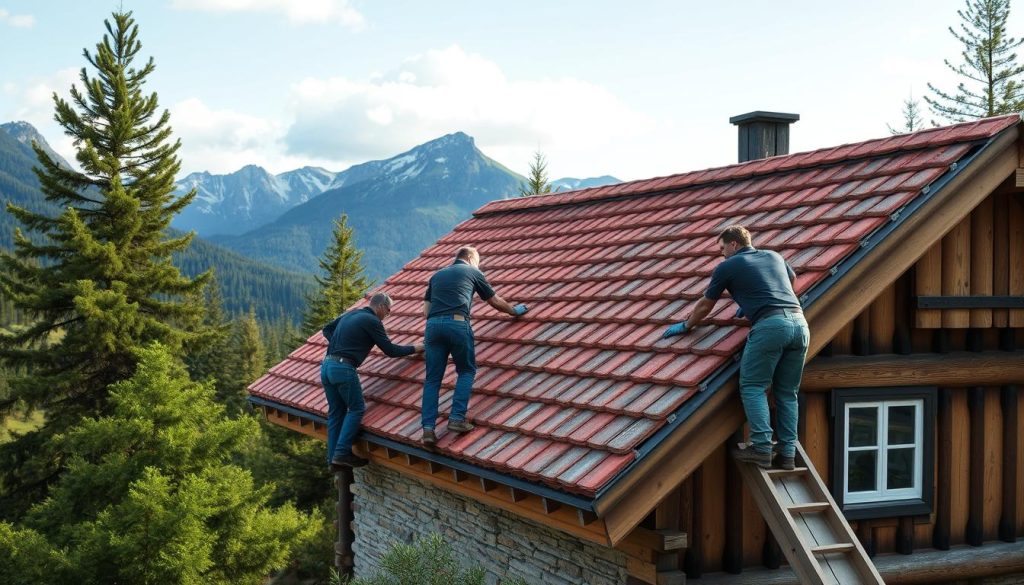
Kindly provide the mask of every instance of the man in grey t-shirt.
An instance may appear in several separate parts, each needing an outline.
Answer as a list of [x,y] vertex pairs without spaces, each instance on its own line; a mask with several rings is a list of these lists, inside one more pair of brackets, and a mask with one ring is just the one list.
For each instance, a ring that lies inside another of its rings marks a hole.
[[798,410],[797,396],[809,342],[809,330],[793,288],[795,273],[777,252],[753,249],[750,233],[743,226],[733,225],[723,231],[719,239],[720,249],[726,259],[714,269],[708,288],[687,320],[669,327],[663,337],[683,334],[699,325],[712,310],[724,291],[728,291],[752,324],[743,353],[740,368],[740,393],[750,430],[750,445],[734,454],[737,459],[754,463],[762,467],[770,467],[773,459],[772,434],[766,391],[771,385],[776,405],[780,459],[779,466],[788,469],[793,469],[797,434]]

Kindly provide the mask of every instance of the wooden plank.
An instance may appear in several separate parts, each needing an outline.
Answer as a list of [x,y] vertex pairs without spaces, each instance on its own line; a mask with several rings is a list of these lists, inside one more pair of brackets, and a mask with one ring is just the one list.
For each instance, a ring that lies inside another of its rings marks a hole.
[[950,545],[958,545],[965,543],[965,529],[968,519],[970,495],[969,483],[970,455],[969,416],[966,393],[962,392],[951,393],[951,403],[952,421],[951,428],[950,499]]
[[[734,574],[742,574],[743,564],[743,546],[744,518],[742,506],[743,494],[743,484],[737,466],[727,461],[724,471],[725,475],[724,490],[726,504],[725,508],[724,529],[725,537],[722,564],[725,571]],[[744,439],[742,432],[738,432],[730,439],[731,443],[740,442]]]
[[743,521],[744,528],[743,535],[743,566],[755,566],[763,564],[763,556],[766,538],[769,537],[767,526],[749,490],[744,485],[742,501]]
[[952,503],[953,498],[952,487],[954,470],[953,465],[954,432],[953,425],[954,408],[953,401],[953,391],[947,388],[938,389],[936,432],[937,436],[936,485],[936,517],[933,535],[933,546],[939,550],[948,550],[951,545]]
[[923,250],[928,250],[968,214],[1017,168],[1016,142],[1019,136],[1019,129],[1015,125],[999,135],[988,148],[901,224],[897,237],[886,238],[874,246],[869,254],[852,266],[842,279],[830,288],[804,311],[813,332],[808,355],[814,357],[835,333],[860,313],[881,288],[887,286],[913,265],[919,258]]
[[[968,215],[954,227],[942,240],[942,295],[949,296],[962,296],[970,294],[971,258],[971,219]],[[970,310],[962,309],[947,309],[942,312],[942,326],[948,329],[966,328],[970,326]]]
[[[1017,197],[1009,197],[1007,213],[1008,219],[1008,234],[1009,269],[1008,294],[1016,296],[1024,296],[1024,203]],[[1008,314],[1008,326],[1013,327],[1024,327],[1024,309],[1011,309]]]
[[1001,513],[1003,468],[1002,467],[1003,439],[1003,415],[1001,404],[999,387],[986,387],[984,391],[985,410],[984,435],[985,454],[984,459],[984,501],[986,502],[983,515],[983,541],[999,539],[999,525]]
[[984,541],[985,481],[986,458],[985,453],[985,435],[986,410],[984,387],[971,387],[968,392],[968,406],[970,421],[969,501],[969,509],[967,525],[965,531],[965,541],[972,546],[980,546]]
[[709,572],[722,570],[722,560],[726,542],[723,528],[725,520],[725,511],[728,504],[724,487],[726,465],[732,465],[732,461],[727,461],[726,448],[723,444],[704,460],[702,478],[704,484],[702,488],[702,511],[705,521],[703,534],[704,550],[704,569]]
[[870,345],[872,354],[883,353],[891,353],[893,349],[893,343],[896,326],[896,308],[895,283],[884,289],[880,295],[872,302],[869,308],[870,320]]
[[684,554],[684,567],[688,578],[696,579],[702,577],[704,570],[704,527],[705,523],[703,513],[703,467],[698,467],[688,480],[688,490],[690,497],[688,528],[687,533],[693,536]]
[[960,386],[979,385],[1000,385],[1024,381],[1024,351],[989,351],[985,352],[954,352],[942,355],[932,354],[861,356],[851,356],[830,358],[818,357],[808,363],[804,370],[801,387],[804,392],[824,391],[839,387],[874,387],[907,385],[912,380],[914,385]]
[[805,435],[799,439],[812,463],[819,472],[826,484],[829,480],[829,450],[831,430],[830,426],[831,420],[829,416],[829,396],[823,392],[801,393],[801,395],[806,405],[804,419],[806,423]]
[[[970,276],[970,295],[975,296],[989,296],[993,294],[994,282],[993,278],[994,260],[993,254],[994,196],[989,196],[971,213]],[[970,313],[970,326],[974,328],[987,328],[992,326],[992,309],[973,309]]]
[[[993,295],[1005,296],[1009,294],[1009,218],[1008,201],[1009,193],[997,192],[992,196],[994,205],[993,245]],[[1008,326],[1008,311],[1004,309],[993,310],[993,327],[1001,328]]]
[[914,317],[914,310],[910,292],[914,270],[912,269],[899,277],[894,285],[895,297],[895,330],[893,344],[893,352],[905,355],[913,352],[912,337],[911,331],[913,327]]
[[626,570],[628,575],[638,580],[642,583],[656,585],[657,581],[657,569],[653,563],[648,563],[627,554],[626,559]]
[[1017,493],[1020,485],[1017,481],[1019,466],[1018,461],[1019,443],[1021,434],[1019,426],[1019,390],[1017,386],[1008,385],[1000,389],[1000,409],[1003,416],[1002,433],[1002,442],[1003,448],[1001,460],[1002,474],[1001,513],[998,533],[998,537],[1005,542],[1015,542],[1016,538],[1018,518]]
[[875,543],[876,554],[886,554],[895,552],[898,526],[875,526],[873,538]]
[[854,324],[852,319],[836,332],[830,343],[831,351],[831,355],[836,356],[853,354],[853,344]]
[[[930,247],[915,265],[916,279],[916,296],[922,296],[942,295],[942,247],[941,242]],[[916,327],[921,328],[938,328],[942,326],[942,312],[938,310],[926,310],[918,309],[916,313]]]

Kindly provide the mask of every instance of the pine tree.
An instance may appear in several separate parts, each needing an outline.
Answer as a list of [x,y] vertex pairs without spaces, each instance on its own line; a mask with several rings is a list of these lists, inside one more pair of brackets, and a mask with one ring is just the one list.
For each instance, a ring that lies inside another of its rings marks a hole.
[[366,277],[362,263],[363,252],[355,247],[353,229],[347,225],[347,215],[343,214],[335,223],[331,243],[319,261],[322,274],[316,277],[318,287],[307,300],[306,310],[303,317],[299,337],[293,341],[296,346],[301,345],[308,337],[338,316],[353,304],[364,297],[373,283]]
[[258,322],[255,317],[255,310],[251,307],[248,313],[237,321],[235,337],[235,346],[237,353],[236,364],[237,377],[245,386],[254,381],[265,373],[267,366],[266,349],[261,336]]
[[[238,407],[237,400],[228,400],[238,393],[231,389],[238,387],[234,380],[237,375],[232,357],[232,326],[224,311],[222,293],[218,278],[213,274],[205,291],[204,298],[206,313],[203,322],[210,332],[209,342],[202,347],[189,353],[185,358],[191,378],[200,381],[212,380],[215,385],[218,402]],[[238,414],[233,408],[229,408],[229,414]]]
[[0,524],[0,582],[15,584],[111,583],[158,584],[170,583],[261,584],[271,571],[286,566],[292,549],[307,544],[323,520],[300,513],[290,504],[271,508],[269,487],[257,487],[250,473],[233,463],[246,455],[259,438],[259,424],[251,417],[229,418],[213,399],[212,385],[191,382],[183,368],[165,347],[155,344],[139,351],[139,365],[131,378],[111,386],[109,415],[84,419],[54,440],[69,457],[69,469],[54,486],[48,498],[33,507],[21,525]]
[[951,26],[948,31],[963,45],[962,64],[955,66],[945,59],[946,66],[963,79],[954,93],[947,93],[928,83],[933,97],[925,96],[925,100],[934,114],[953,122],[960,122],[986,117],[1018,112],[1024,107],[1021,79],[1024,67],[1017,64],[1015,50],[1024,40],[1007,36],[1006,29],[1011,0],[966,0],[966,10],[958,10],[961,21],[959,33]]
[[917,131],[923,128],[923,121],[920,115],[920,102],[914,99],[912,93],[904,102],[904,106],[902,111],[903,119],[902,127],[896,128],[887,124],[890,134],[895,135],[910,133]]
[[530,166],[530,174],[527,182],[520,187],[520,196],[524,197],[542,194],[546,194],[552,192],[552,187],[548,181],[547,168],[547,162],[543,154],[538,150],[534,155],[534,159]]
[[56,476],[59,454],[40,452],[48,437],[62,432],[81,418],[107,412],[107,386],[131,376],[137,364],[134,349],[157,340],[176,355],[205,337],[201,334],[202,306],[189,300],[206,284],[208,273],[192,279],[183,276],[172,262],[172,254],[186,249],[192,236],[166,237],[171,218],[192,200],[194,193],[176,197],[174,179],[180,167],[176,154],[181,144],[171,140],[168,111],[158,112],[157,94],[143,94],[144,81],[154,70],[153,60],[134,66],[142,45],[131,13],[116,12],[105,24],[107,33],[94,51],[84,50],[85,59],[95,72],[81,69],[82,90],[71,87],[71,104],[55,95],[55,119],[74,140],[81,172],[61,167],[35,145],[41,167],[36,172],[47,200],[65,210],[58,218],[14,206],[7,207],[28,233],[17,232],[14,253],[0,252],[0,291],[33,321],[25,330],[0,336],[0,356],[8,366],[26,367],[30,373],[13,381],[11,395],[0,403],[0,411],[8,411],[17,404],[46,410],[46,426],[5,446],[0,462],[3,490],[0,515],[18,514]]

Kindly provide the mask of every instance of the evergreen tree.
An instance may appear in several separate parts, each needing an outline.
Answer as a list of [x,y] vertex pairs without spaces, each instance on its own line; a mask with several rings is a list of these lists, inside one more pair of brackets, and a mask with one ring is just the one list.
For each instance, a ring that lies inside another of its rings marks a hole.
[[538,150],[534,155],[534,159],[530,166],[530,171],[527,183],[522,184],[519,195],[523,197],[550,193],[553,189],[548,181],[547,168],[547,162],[543,154]]
[[348,226],[346,213],[335,221],[332,236],[332,242],[318,262],[323,274],[316,277],[317,287],[307,300],[307,306],[302,321],[300,335],[293,342],[297,346],[305,342],[308,337],[338,316],[354,303],[363,298],[373,283],[366,277],[362,263],[363,252],[355,247],[353,229]]
[[251,417],[229,418],[213,399],[212,385],[190,382],[185,370],[165,347],[156,344],[138,351],[140,361],[133,377],[110,387],[110,415],[85,419],[54,440],[69,457],[68,470],[54,486],[48,498],[31,509],[22,526],[0,524],[0,583],[79,584],[131,583],[143,585],[168,583],[261,584],[271,571],[286,566],[291,550],[310,541],[322,520],[299,513],[289,504],[273,509],[269,504],[270,488],[257,488],[249,472],[232,463],[245,455],[259,438],[259,426]]
[[905,100],[902,113],[903,117],[903,122],[901,127],[895,128],[890,125],[886,125],[892,135],[896,135],[910,133],[923,129],[923,121],[920,115],[920,105],[919,101],[915,100],[912,94]]
[[949,31],[963,46],[962,63],[956,66],[946,59],[945,64],[962,79],[954,93],[948,93],[928,84],[933,96],[924,98],[933,113],[953,122],[961,122],[986,117],[1018,112],[1024,107],[1021,79],[1024,67],[1017,64],[1015,51],[1024,41],[1006,35],[1006,25],[1010,8],[1010,0],[966,0],[966,10],[958,10],[961,21],[959,33],[950,26]]
[[107,33],[94,52],[83,53],[94,74],[83,68],[79,76],[84,89],[71,88],[71,104],[55,95],[55,119],[74,140],[81,172],[61,167],[36,145],[35,150],[41,166],[36,172],[47,200],[65,210],[57,217],[11,205],[7,207],[28,233],[17,232],[14,253],[0,252],[0,292],[34,321],[22,331],[0,335],[0,356],[8,366],[26,367],[29,373],[12,381],[10,395],[0,403],[0,411],[8,411],[17,404],[46,410],[46,426],[5,446],[0,462],[3,490],[0,515],[17,515],[56,477],[59,454],[42,452],[47,437],[63,432],[81,418],[107,412],[107,386],[131,376],[136,367],[135,349],[151,341],[160,341],[175,355],[204,338],[201,332],[202,305],[189,301],[206,284],[208,273],[192,279],[183,276],[172,263],[172,254],[186,249],[192,236],[166,237],[171,218],[192,200],[194,193],[176,197],[174,179],[180,168],[176,153],[181,143],[171,140],[168,111],[158,112],[157,94],[143,94],[144,81],[154,69],[153,59],[134,67],[141,46],[131,13],[116,12],[106,24]]
[[218,403],[229,405],[229,414],[237,414],[233,407],[238,406],[237,400],[228,400],[235,394],[233,380],[236,376],[232,355],[231,323],[223,310],[223,298],[219,281],[214,272],[204,293],[204,301],[206,305],[206,312],[203,323],[211,333],[208,344],[190,353],[185,358],[191,378],[200,381],[212,381],[215,385]]
[[242,389],[244,395],[244,387],[264,374],[267,367],[266,351],[255,315],[254,309],[250,308],[248,313],[237,321],[235,343],[237,353],[236,368],[237,376],[243,384]]

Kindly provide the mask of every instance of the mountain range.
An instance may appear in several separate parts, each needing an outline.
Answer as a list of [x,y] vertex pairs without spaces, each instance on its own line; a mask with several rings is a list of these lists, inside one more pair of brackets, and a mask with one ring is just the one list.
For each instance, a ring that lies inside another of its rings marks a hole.
[[[379,281],[391,274],[482,205],[492,200],[516,195],[526,179],[481,153],[470,136],[458,131],[423,144],[388,159],[359,164],[338,173],[310,167],[273,175],[258,167],[249,166],[229,175],[193,174],[178,182],[181,189],[197,188],[197,198],[174,224],[181,229],[194,229],[215,242],[247,256],[294,269],[316,272],[318,259],[330,241],[334,221],[344,212],[355,232],[356,244],[363,252],[367,275]],[[605,176],[588,179],[566,178],[551,182],[556,191],[618,183],[614,177]]]
[[[298,320],[304,307],[304,297],[315,286],[310,273],[298,273],[247,258],[197,237],[189,249],[175,258],[175,262],[184,273],[193,276],[214,267],[222,289],[225,310],[233,314],[247,311],[250,306],[254,307],[259,317],[265,320],[287,317]],[[10,202],[35,212],[53,216],[59,215],[63,210],[43,197],[38,179],[32,170],[37,164],[36,154],[31,147],[33,140],[64,164],[68,163],[53,152],[43,137],[27,122],[0,124],[0,203]],[[8,249],[12,247],[14,230],[21,225],[11,215],[0,209],[0,248]]]

